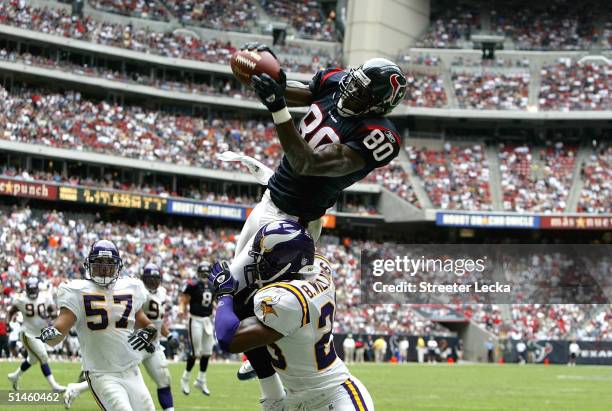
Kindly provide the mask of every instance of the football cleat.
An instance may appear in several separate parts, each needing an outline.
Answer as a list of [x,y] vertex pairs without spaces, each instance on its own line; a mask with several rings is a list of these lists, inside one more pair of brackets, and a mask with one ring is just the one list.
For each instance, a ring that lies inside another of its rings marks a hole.
[[206,381],[201,381],[203,380],[196,379],[196,380],[194,383],[194,387],[200,389],[204,395],[209,396],[210,396],[210,392],[208,389]]
[[242,381],[246,381],[248,380],[255,379],[257,376],[256,372],[249,361],[248,360],[244,362],[243,362],[239,369],[237,373],[237,378]]
[[54,393],[63,393],[67,390],[67,386],[55,385],[52,389]]
[[188,395],[190,394],[189,379],[183,378],[181,378],[181,385],[182,391],[184,395]]
[[19,389],[19,375],[16,373],[18,372],[8,373],[7,377],[11,384],[13,390],[18,391]]
[[63,395],[64,401],[64,406],[66,409],[70,409],[72,404],[76,398],[80,395],[80,392],[73,387],[77,384],[70,383],[66,388]]

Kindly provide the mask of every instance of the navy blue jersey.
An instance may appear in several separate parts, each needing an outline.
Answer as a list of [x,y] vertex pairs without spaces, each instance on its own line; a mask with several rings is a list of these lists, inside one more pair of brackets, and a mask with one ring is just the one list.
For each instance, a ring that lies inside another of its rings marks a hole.
[[365,159],[365,167],[350,174],[338,177],[306,176],[295,173],[286,157],[282,158],[281,163],[268,183],[271,199],[278,208],[288,214],[300,217],[303,221],[311,221],[319,218],[325,214],[326,210],[335,204],[342,190],[361,180],[374,169],[385,165],[398,155],[400,147],[400,139],[398,131],[390,120],[384,117],[368,117],[364,116],[344,117],[340,116],[336,109],[335,99],[340,81],[347,72],[339,69],[330,69],[317,72],[309,84],[314,99],[309,110],[300,121],[299,130],[300,134],[315,151],[326,144],[337,143],[345,144],[360,154]]
[[187,281],[182,291],[185,294],[190,295],[189,310],[190,314],[203,317],[212,315],[214,295],[212,286],[208,280],[192,279]]

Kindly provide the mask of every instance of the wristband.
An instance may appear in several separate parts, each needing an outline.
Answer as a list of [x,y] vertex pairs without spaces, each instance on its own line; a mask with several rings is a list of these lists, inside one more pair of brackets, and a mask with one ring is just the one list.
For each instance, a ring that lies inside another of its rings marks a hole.
[[289,112],[288,108],[285,106],[284,108],[276,112],[273,112],[272,115],[274,124],[278,125],[279,124],[284,123],[292,119],[291,115]]

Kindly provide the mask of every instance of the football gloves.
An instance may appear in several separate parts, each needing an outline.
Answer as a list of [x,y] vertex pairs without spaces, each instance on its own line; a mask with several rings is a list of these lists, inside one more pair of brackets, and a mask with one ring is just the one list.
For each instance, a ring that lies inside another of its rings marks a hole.
[[240,50],[246,50],[251,51],[255,50],[260,52],[265,51],[269,52],[276,60],[278,60],[277,56],[275,54],[269,46],[256,42],[247,42],[241,46]]
[[238,290],[238,281],[232,277],[227,261],[224,260],[220,261],[216,261],[213,265],[209,277],[209,279],[213,287],[216,297],[219,298],[225,295],[232,295]]
[[278,82],[271,78],[268,74],[264,73],[260,76],[253,75],[251,78],[251,84],[260,101],[264,104],[271,113],[274,113],[279,111],[286,107],[286,102],[284,96],[284,92],[286,88],[286,76],[283,70],[280,70],[280,81]]
[[148,326],[138,330],[131,334],[128,338],[128,342],[132,347],[134,349],[140,351],[145,350],[149,353],[155,352],[155,346],[153,343],[157,334],[157,330],[152,326]]
[[37,338],[41,340],[44,343],[48,342],[47,341],[55,339],[57,337],[62,336],[58,329],[53,326],[48,326],[42,329],[41,330],[41,335]]

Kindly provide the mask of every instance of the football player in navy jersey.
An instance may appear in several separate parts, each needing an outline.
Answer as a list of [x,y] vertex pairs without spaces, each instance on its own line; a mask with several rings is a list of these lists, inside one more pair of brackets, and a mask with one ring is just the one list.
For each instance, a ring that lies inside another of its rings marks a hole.
[[200,370],[194,386],[202,391],[202,393],[208,396],[210,392],[207,386],[206,371],[214,343],[213,323],[210,317],[213,311],[214,298],[213,291],[208,279],[211,266],[209,262],[202,262],[197,269],[197,277],[190,280],[186,283],[182,291],[181,299],[182,311],[185,305],[189,305],[188,335],[191,348],[191,352],[187,360],[186,368],[181,379],[182,390],[185,395],[189,395],[190,391],[189,387],[191,372],[196,360],[200,359]]
[[[278,82],[266,74],[251,77],[252,86],[261,101],[271,113],[284,154],[279,166],[267,183],[268,189],[247,220],[240,234],[230,269],[238,288],[234,302],[236,312],[242,319],[253,315],[252,297],[261,285],[245,267],[253,263],[249,245],[260,228],[273,221],[282,219],[296,221],[306,228],[316,243],[321,233],[321,218],[336,202],[342,190],[363,179],[373,170],[386,165],[399,154],[400,138],[398,130],[386,116],[402,101],[406,90],[407,80],[399,67],[388,59],[374,58],[351,70],[329,69],[318,71],[307,86],[302,83],[287,81],[283,71]],[[263,395],[262,406],[264,410],[282,409],[283,388],[270,362],[268,351],[264,348],[245,352],[259,379]],[[287,106],[305,106],[310,108],[296,127]],[[266,45],[248,44],[243,47],[253,52],[262,51],[273,53]]]

